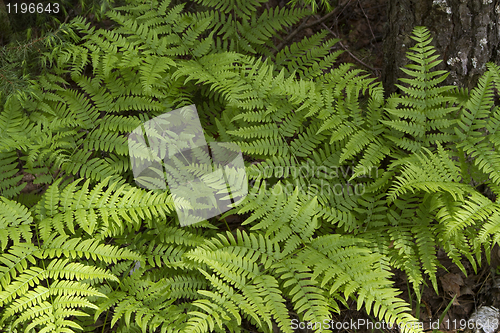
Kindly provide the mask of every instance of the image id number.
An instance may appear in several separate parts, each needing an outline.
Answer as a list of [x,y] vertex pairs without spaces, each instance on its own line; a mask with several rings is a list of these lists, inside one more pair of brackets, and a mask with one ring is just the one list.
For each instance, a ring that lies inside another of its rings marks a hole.
[[56,14],[60,12],[59,3],[50,3],[46,4],[40,3],[22,3],[18,4],[17,3],[13,4],[6,4],[8,14],[9,13],[16,14],[20,13],[25,14],[23,13],[28,13],[32,14],[36,13],[40,14],[45,13],[52,13]]

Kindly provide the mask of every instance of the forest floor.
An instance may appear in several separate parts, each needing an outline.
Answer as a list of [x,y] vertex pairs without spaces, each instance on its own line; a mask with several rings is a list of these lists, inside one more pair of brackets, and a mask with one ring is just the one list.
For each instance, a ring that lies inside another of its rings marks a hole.
[[[438,258],[442,266],[437,269],[437,280],[438,294],[434,289],[431,282],[427,280],[422,287],[420,304],[418,307],[414,291],[406,276],[403,272],[395,270],[393,279],[395,283],[395,287],[402,291],[401,298],[411,304],[413,316],[417,318],[425,331],[432,331],[436,329],[449,333],[463,331],[473,313],[482,305],[494,306],[498,308],[500,304],[500,289],[493,284],[494,276],[494,270],[487,264],[485,256],[481,258],[482,265],[475,270],[467,259],[462,261],[466,274],[461,271],[447,256],[443,251],[438,251]],[[331,51],[342,50],[346,51],[339,57],[338,64],[349,62],[366,71],[372,76],[381,79],[384,59],[383,46],[384,29],[387,22],[387,0],[339,0],[333,13],[319,12],[308,20],[303,26],[299,23],[281,35],[288,45],[310,36],[322,29],[327,29],[330,33],[327,38],[337,38],[341,40]],[[340,313],[333,318],[335,322],[370,322],[377,323],[376,319],[365,312],[356,310],[356,301],[349,302],[349,308],[344,306]],[[367,325],[333,331],[354,333],[378,331],[396,333],[399,329],[367,329]],[[271,0],[269,6],[282,5],[283,1]],[[438,319],[442,319],[438,328]],[[294,34],[292,38],[288,38],[290,34]]]

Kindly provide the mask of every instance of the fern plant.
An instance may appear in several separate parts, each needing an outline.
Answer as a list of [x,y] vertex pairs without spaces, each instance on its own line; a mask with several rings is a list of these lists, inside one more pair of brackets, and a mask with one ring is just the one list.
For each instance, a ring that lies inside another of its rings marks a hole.
[[[284,98],[264,107],[250,101],[238,102],[239,108],[250,110],[236,115],[232,119],[238,128],[228,133],[248,153],[263,161],[250,166],[249,175],[257,180],[264,179],[271,184],[282,182],[317,197],[321,205],[319,218],[336,232],[352,234],[367,241],[372,251],[382,254],[381,266],[404,269],[418,297],[426,274],[437,293],[437,248],[443,248],[454,262],[465,272],[461,259],[466,256],[476,268],[483,250],[488,253],[498,238],[494,232],[498,214],[496,198],[498,184],[496,160],[497,156],[495,133],[498,109],[493,100],[494,89],[498,83],[498,66],[491,64],[478,85],[470,94],[450,86],[440,86],[448,74],[432,70],[440,61],[432,48],[429,30],[417,26],[413,37],[417,42],[407,56],[414,62],[403,69],[408,76],[399,87],[402,93],[384,100],[382,86],[347,64],[320,76],[313,82],[304,79],[298,82],[286,81],[281,96],[295,96],[294,92],[303,92],[305,97],[287,99],[289,103],[297,102],[296,107],[285,108]],[[256,209],[257,218],[263,217],[262,209]],[[486,190],[478,191],[478,185],[486,186]],[[276,87],[271,83],[266,83],[266,87]]]
[[[96,29],[78,17],[68,28],[82,39],[71,45],[60,45],[41,56],[51,69],[32,84],[32,96],[9,95],[0,114],[0,207],[0,329],[13,332],[69,332],[110,328],[119,332],[242,332],[247,328],[263,332],[292,332],[291,319],[313,323],[317,332],[331,331],[326,324],[351,300],[381,320],[401,324],[404,332],[419,331],[408,307],[390,281],[392,267],[404,270],[417,293],[426,275],[436,288],[437,247],[442,247],[460,268],[463,255],[476,265],[482,250],[488,251],[498,240],[496,198],[478,191],[478,184],[498,194],[496,126],[500,118],[491,96],[500,83],[500,69],[492,64],[478,86],[471,93],[440,86],[444,73],[433,69],[437,63],[426,28],[415,28],[416,44],[408,58],[416,62],[407,68],[400,95],[384,100],[382,85],[348,63],[331,69],[338,55],[326,52],[336,41],[325,40],[322,32],[272,55],[272,34],[307,14],[300,10],[260,10],[261,1],[244,2],[199,0],[200,9],[196,14],[167,1],[133,1],[107,14],[117,25],[111,30]],[[247,158],[246,171],[252,185],[246,200],[222,216],[187,227],[179,227],[173,206],[189,204],[165,190],[146,191],[135,186],[126,135],[148,120],[176,108],[196,104],[207,142],[236,142]],[[37,190],[26,192],[22,179],[24,174],[36,175]],[[225,221],[232,215],[240,215],[245,222],[235,225]]]

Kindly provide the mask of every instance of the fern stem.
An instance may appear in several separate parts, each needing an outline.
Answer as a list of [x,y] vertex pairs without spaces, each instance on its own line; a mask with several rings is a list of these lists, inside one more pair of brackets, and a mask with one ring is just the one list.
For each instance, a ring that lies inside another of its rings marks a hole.
[[[38,247],[39,247],[41,243],[40,241],[38,229],[37,228],[35,234],[37,239],[37,243]],[[43,268],[44,272],[46,269],[45,260],[43,259],[39,260],[41,261]],[[51,304],[54,304],[53,296],[54,295],[50,294]],[[47,277],[46,282],[47,282],[47,286],[50,290],[50,282]]]
[[230,231],[231,233],[231,230],[225,218],[223,218],[225,224],[229,232]]
[[108,309],[106,313],[106,316],[103,324],[102,333],[104,333],[104,331],[105,329],[108,316],[110,310]]

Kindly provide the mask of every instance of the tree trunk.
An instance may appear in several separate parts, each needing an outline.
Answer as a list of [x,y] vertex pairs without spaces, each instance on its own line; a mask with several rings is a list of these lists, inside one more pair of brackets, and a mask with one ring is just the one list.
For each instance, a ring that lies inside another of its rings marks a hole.
[[486,62],[493,62],[500,63],[500,0],[389,0],[388,11],[388,21],[384,46],[384,65],[382,79],[387,95],[397,90],[394,85],[399,77],[404,77],[399,68],[404,66],[408,62],[404,54],[416,43],[410,37],[412,31],[415,26],[425,26],[431,31],[433,38],[433,43],[441,57],[442,62],[438,68],[448,70],[450,74],[444,83],[472,89],[484,71]]

